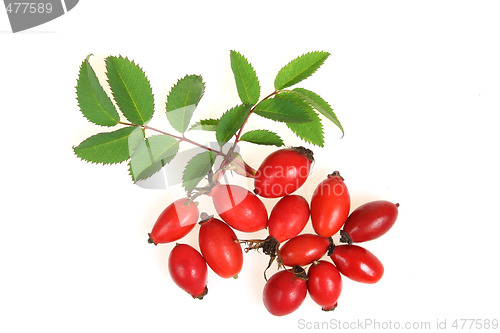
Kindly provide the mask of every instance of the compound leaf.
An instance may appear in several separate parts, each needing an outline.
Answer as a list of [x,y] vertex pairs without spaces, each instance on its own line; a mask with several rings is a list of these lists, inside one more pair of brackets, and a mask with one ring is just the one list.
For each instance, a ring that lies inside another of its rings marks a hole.
[[167,117],[173,128],[182,133],[186,131],[188,127],[194,111],[195,110],[203,95],[205,90],[205,85],[201,76],[197,75],[187,75],[179,80],[172,88],[168,95],[166,105]]
[[292,93],[283,93],[279,95],[283,98],[291,100],[295,103],[301,105],[302,109],[306,112],[308,116],[311,120],[310,122],[298,124],[299,123],[288,123],[286,124],[298,137],[307,142],[320,147],[324,147],[324,135],[322,123],[320,118],[309,104],[298,96]]
[[271,131],[267,130],[254,130],[245,133],[241,136],[241,140],[261,145],[274,145],[278,147],[285,145],[283,141],[279,135]]
[[219,122],[219,119],[205,119],[198,122],[197,122],[191,126],[190,130],[195,130],[212,131],[216,131],[217,126]]
[[72,147],[76,155],[83,160],[94,163],[111,164],[120,163],[129,159],[130,158],[129,141],[132,133],[137,127],[126,127],[112,132],[100,133],[90,137],[85,140],[76,147]]
[[231,63],[231,67],[234,75],[237,88],[238,94],[243,104],[255,104],[258,102],[260,95],[260,86],[258,78],[255,71],[252,66],[244,56],[239,53],[235,51],[231,51],[230,55]]
[[247,104],[243,104],[232,108],[224,113],[220,119],[217,126],[216,131],[216,137],[219,144],[221,146],[228,142],[231,138],[238,130],[242,126],[246,119],[251,109],[251,105]]
[[216,157],[215,153],[210,151],[206,151],[196,155],[189,161],[183,173],[183,185],[188,192],[193,190],[199,183],[209,172],[213,165]]
[[76,89],[77,93],[77,98],[80,110],[85,117],[91,122],[103,126],[115,126],[119,121],[119,115],[109,96],[106,94],[89,62],[90,54],[83,62],[80,68]]
[[291,61],[279,71],[275,79],[274,85],[276,90],[280,90],[291,86],[307,78],[313,74],[323,63],[329,57],[330,53],[326,52],[315,51],[304,54]]
[[107,75],[109,84],[115,101],[123,114],[132,124],[142,125],[146,123],[152,118],[154,111],[154,98],[150,84],[143,70],[135,63],[127,58],[110,56],[106,60]]
[[179,147],[178,141],[173,137],[165,135],[157,135],[145,139],[145,140],[140,143],[132,155],[130,163],[130,173],[134,182],[148,178],[157,172],[174,158],[178,151]]
[[289,99],[282,98],[279,96],[274,97],[274,98],[261,101],[260,103],[255,106],[254,112],[259,115],[266,118],[277,121],[291,123],[304,123],[310,121],[310,119],[307,114],[303,109],[302,106]]
[[329,120],[339,127],[342,132],[342,137],[344,134],[344,130],[332,108],[324,99],[315,93],[309,90],[302,88],[296,88],[292,91],[301,97],[315,109]]

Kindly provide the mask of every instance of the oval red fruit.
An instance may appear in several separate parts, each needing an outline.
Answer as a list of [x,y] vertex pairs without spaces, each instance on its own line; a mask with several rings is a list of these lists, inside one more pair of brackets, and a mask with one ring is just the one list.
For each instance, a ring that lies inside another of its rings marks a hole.
[[303,302],[307,294],[307,286],[305,281],[289,271],[283,270],[274,274],[266,283],[263,290],[263,301],[266,308],[272,315],[279,316],[283,316],[289,314],[298,309]]
[[280,249],[280,253],[283,264],[287,266],[304,266],[318,260],[327,253],[328,249],[332,246],[332,239],[312,234],[301,234],[287,241]]
[[201,226],[199,232],[199,244],[201,252],[207,263],[216,274],[224,278],[235,277],[241,271],[243,262],[243,253],[236,236],[233,230],[225,223],[215,218],[210,218],[206,221],[201,222]]
[[219,184],[214,187],[210,193],[216,210],[219,215],[228,225],[237,230],[245,232],[254,232],[266,228],[268,220],[267,210],[262,201],[254,194],[242,187],[237,185],[227,185]]
[[168,265],[170,275],[175,283],[182,289],[188,293],[194,298],[202,299],[208,293],[207,285],[208,271],[206,262],[200,253],[192,247],[186,244],[177,244],[172,250],[169,256]]
[[363,242],[375,239],[383,235],[395,224],[398,214],[398,210],[399,204],[394,204],[388,201],[380,200],[366,203],[355,209],[349,216],[342,230],[347,234],[352,242]]
[[195,226],[198,220],[199,210],[198,212],[197,204],[187,199],[179,199],[170,204],[160,215],[155,223],[149,236],[148,242],[156,245],[160,243],[169,243],[178,240],[188,234]]
[[334,172],[333,174],[329,175],[327,179],[321,182],[314,191],[311,201],[311,220],[314,231],[319,235],[325,237],[330,237],[334,235],[341,229],[347,218],[350,210],[350,196],[347,188],[342,178],[338,172]]
[[384,267],[378,258],[369,251],[362,247],[355,245],[341,245],[335,246],[334,250],[330,257],[333,261],[340,272],[347,277],[355,281],[365,283],[375,283],[380,280],[384,272]]
[[290,239],[298,235],[303,230],[307,223],[310,215],[309,204],[304,197],[297,195],[286,195],[276,203],[271,212],[268,223],[269,235],[274,238],[280,243]]
[[313,263],[309,268],[308,273],[307,287],[310,296],[317,304],[321,306],[323,311],[331,311],[337,306],[337,302],[342,290],[342,281],[341,276],[337,268],[332,263],[322,260]]
[[268,198],[277,198],[294,192],[303,185],[309,175],[312,164],[314,160],[312,151],[303,147],[296,147],[277,150],[266,157],[258,169],[254,179],[255,188],[254,192],[259,195]]

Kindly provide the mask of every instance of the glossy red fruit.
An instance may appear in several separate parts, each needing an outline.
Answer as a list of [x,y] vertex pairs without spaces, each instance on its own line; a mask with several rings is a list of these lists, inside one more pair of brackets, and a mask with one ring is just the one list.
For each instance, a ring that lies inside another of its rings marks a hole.
[[369,251],[362,247],[355,245],[341,245],[335,246],[334,250],[330,257],[333,261],[340,272],[347,277],[355,281],[365,283],[375,283],[380,280],[384,272],[384,267],[378,258]]
[[186,244],[177,244],[172,250],[169,256],[168,265],[170,275],[175,283],[182,289],[188,293],[194,298],[202,299],[208,293],[207,285],[208,271],[206,262],[200,253],[192,247]]
[[254,192],[259,195],[268,198],[277,198],[294,192],[304,184],[310,172],[311,166],[314,160],[312,151],[303,147],[296,147],[277,150],[266,157],[257,171],[254,180],[255,189]]
[[268,223],[269,235],[274,238],[280,243],[290,239],[298,235],[303,230],[307,223],[310,215],[309,204],[304,197],[297,195],[286,195],[276,203],[270,215]]
[[219,184],[212,189],[210,193],[216,210],[219,215],[228,225],[237,230],[245,232],[254,232],[266,228],[268,220],[268,216],[266,208],[262,201],[254,194],[242,187],[237,185],[227,185]]
[[348,234],[343,236],[347,238],[347,242],[363,242],[375,239],[383,235],[395,224],[398,214],[398,210],[399,204],[394,204],[388,201],[379,200],[366,203],[360,206],[353,211],[348,218],[343,228],[343,232]]
[[187,199],[180,199],[175,201],[171,204],[161,213],[151,231],[148,242],[156,245],[160,243],[169,243],[178,240],[188,234],[195,226],[198,220],[199,210],[198,212],[197,204]]
[[207,263],[216,274],[224,278],[235,277],[241,271],[243,263],[243,253],[236,236],[234,232],[226,223],[212,217],[207,220],[201,222],[201,226],[199,232],[199,244],[201,252]]
[[321,306],[323,311],[330,311],[336,308],[338,299],[342,290],[342,278],[337,268],[332,263],[322,260],[313,263],[309,268],[308,273],[307,288],[310,296],[317,304]]
[[331,239],[312,234],[301,234],[287,241],[280,249],[282,263],[287,266],[304,266],[320,259],[324,255],[325,255],[333,243]]
[[325,237],[330,237],[336,234],[342,227],[348,217],[350,209],[350,196],[347,188],[342,178],[338,172],[334,172],[328,176],[326,180],[322,181],[316,188],[311,200],[311,220],[314,231],[319,235]]
[[263,290],[263,301],[266,308],[272,315],[279,316],[283,316],[289,314],[298,309],[303,302],[307,294],[307,285],[303,278],[297,276],[293,273],[285,269],[274,274],[266,283]]

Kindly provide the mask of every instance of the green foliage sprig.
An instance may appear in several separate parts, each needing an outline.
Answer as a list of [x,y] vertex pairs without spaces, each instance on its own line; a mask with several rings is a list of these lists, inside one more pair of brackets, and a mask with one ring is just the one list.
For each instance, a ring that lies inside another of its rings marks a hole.
[[[318,70],[330,54],[318,51],[306,53],[294,59],[279,70],[274,82],[275,90],[261,99],[261,87],[256,72],[249,62],[241,53],[230,51],[230,62],[241,104],[235,106],[225,112],[217,119],[203,119],[191,125],[191,119],[205,91],[205,84],[201,75],[187,75],[177,81],[168,94],[165,107],[167,120],[178,133],[169,133],[149,126],[148,122],[152,119],[155,109],[153,92],[147,76],[140,66],[128,58],[112,56],[105,58],[107,82],[113,96],[107,94],[90,63],[90,54],[81,64],[76,89],[79,108],[88,121],[101,126],[121,128],[91,136],[73,148],[76,155],[84,161],[101,164],[112,164],[128,162],[130,175],[134,182],[150,177],[175,158],[179,150],[179,143],[185,142],[206,150],[190,159],[183,172],[183,186],[190,194],[207,175],[215,177],[231,169],[251,178],[255,171],[234,151],[240,140],[259,145],[272,145],[280,148],[285,144],[279,134],[267,129],[244,131],[245,126],[254,114],[264,118],[283,123],[300,138],[306,142],[320,147],[324,147],[324,134],[322,118],[329,120],[341,130],[343,135],[344,131],[331,106],[318,94],[303,88],[287,89],[309,77]],[[185,134],[191,131],[215,132],[215,138],[219,145],[218,149],[211,148],[187,138]],[[218,157],[223,160],[215,174],[212,169]],[[119,112],[126,120],[121,120]]]

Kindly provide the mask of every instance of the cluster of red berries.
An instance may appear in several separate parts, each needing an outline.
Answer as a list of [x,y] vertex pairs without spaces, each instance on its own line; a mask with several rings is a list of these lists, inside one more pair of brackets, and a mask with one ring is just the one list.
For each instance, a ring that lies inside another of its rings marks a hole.
[[[373,201],[360,206],[350,214],[350,196],[343,179],[338,172],[332,173],[316,187],[309,204],[304,197],[292,193],[304,184],[309,174],[313,160],[312,151],[301,147],[278,150],[269,155],[262,163],[254,177],[254,194],[241,186],[216,183],[207,193],[212,198],[215,210],[221,219],[202,213],[198,237],[201,254],[192,246],[185,244],[177,244],[170,253],[168,264],[170,275],[177,285],[195,298],[203,298],[207,292],[207,265],[218,275],[224,278],[235,277],[242,270],[243,260],[242,242],[249,246],[244,250],[260,249],[270,257],[268,268],[275,259],[281,269],[267,280],[263,292],[263,303],[271,314],[279,316],[286,315],[299,308],[307,294],[326,311],[332,310],[336,307],[342,288],[341,274],[355,281],[366,283],[376,283],[382,276],[384,269],[377,257],[364,248],[353,244],[375,239],[387,232],[396,221],[399,205],[386,201]],[[149,235],[149,242],[156,244],[177,241],[190,232],[198,221],[199,212],[196,203],[187,198],[178,200],[167,207],[159,217]],[[233,230],[244,232],[254,232],[267,228],[270,235],[261,240],[239,240]],[[269,217],[265,205],[258,196],[265,198],[281,198],[274,206]],[[301,233],[310,219],[315,233]],[[340,230],[340,245],[335,245],[332,239]],[[332,262],[322,259],[325,255],[330,257]]]

